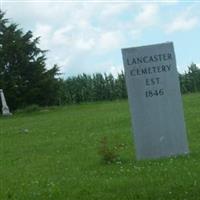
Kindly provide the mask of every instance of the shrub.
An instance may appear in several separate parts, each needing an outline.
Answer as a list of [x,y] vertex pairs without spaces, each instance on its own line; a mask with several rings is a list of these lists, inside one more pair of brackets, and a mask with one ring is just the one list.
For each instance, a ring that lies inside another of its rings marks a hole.
[[113,163],[117,161],[119,157],[117,153],[118,148],[114,147],[115,148],[111,148],[109,147],[107,137],[104,136],[100,141],[100,144],[99,153],[103,162],[107,164]]

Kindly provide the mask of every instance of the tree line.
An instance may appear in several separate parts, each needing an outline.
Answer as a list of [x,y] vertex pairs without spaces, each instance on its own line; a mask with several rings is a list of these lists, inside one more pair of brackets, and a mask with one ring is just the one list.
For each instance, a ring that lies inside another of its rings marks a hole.
[[[18,25],[14,23],[10,23],[8,19],[5,18],[5,14],[0,10],[0,86],[4,91],[8,105],[13,110],[35,104],[41,106],[45,106],[71,104],[85,102],[103,101],[121,99],[126,99],[127,95],[124,72],[122,71],[115,77],[111,74],[104,74],[98,73],[91,75],[83,74],[63,79],[59,78],[59,68],[56,64],[48,70],[45,62],[46,60],[45,51],[40,49],[38,46],[40,38],[34,38],[31,31],[24,33],[22,29],[18,28]],[[181,91],[183,93],[196,92],[200,92],[200,69],[193,63],[188,67],[188,71],[179,75]]]
[[116,78],[111,74],[105,74],[97,73],[92,75],[88,75],[84,74],[72,77],[70,77],[65,80],[63,80],[64,91],[64,100],[63,98],[64,103],[76,103],[85,102],[102,101],[120,99],[127,98],[127,95],[125,83],[125,76],[123,72],[120,72]]
[[[63,88],[64,95],[62,101],[64,103],[78,103],[82,102],[101,101],[121,99],[127,99],[127,93],[125,81],[125,76],[122,70],[115,78],[112,74],[106,75],[108,74],[104,74],[96,73],[98,74],[88,75],[84,74],[72,77],[70,77],[63,81]],[[188,70],[183,74],[179,74],[180,85],[181,93],[183,94],[187,93],[200,92],[200,70],[196,64],[192,63],[188,68]]]

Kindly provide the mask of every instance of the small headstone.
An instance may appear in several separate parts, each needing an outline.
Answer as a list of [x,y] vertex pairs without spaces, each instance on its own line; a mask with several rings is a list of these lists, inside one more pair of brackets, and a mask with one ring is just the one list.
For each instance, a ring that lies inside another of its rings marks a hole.
[[3,116],[9,116],[13,114],[11,113],[10,112],[6,102],[4,94],[2,89],[0,89],[1,100],[2,104],[2,112]]
[[182,101],[177,70],[174,50],[172,41],[167,43],[131,48],[122,49],[123,61],[125,69],[126,84],[127,86],[129,103],[132,117],[132,123],[134,131],[134,138],[135,140],[137,159],[144,159],[164,157],[175,155],[185,154],[189,152],[187,141],[182,105]]

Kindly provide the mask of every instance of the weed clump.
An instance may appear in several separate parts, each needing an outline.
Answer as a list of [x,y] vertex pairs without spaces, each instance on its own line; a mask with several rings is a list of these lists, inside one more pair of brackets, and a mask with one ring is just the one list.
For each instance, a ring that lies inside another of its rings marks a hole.
[[102,137],[100,141],[99,154],[101,157],[101,159],[104,163],[109,164],[117,162],[120,160],[119,153],[119,151],[121,147],[121,145],[119,145],[112,147],[109,146],[107,137],[103,136],[105,137]]

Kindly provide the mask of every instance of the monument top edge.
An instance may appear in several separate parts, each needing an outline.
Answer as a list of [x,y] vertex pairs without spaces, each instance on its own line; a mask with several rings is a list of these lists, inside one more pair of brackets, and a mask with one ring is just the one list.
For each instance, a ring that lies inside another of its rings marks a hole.
[[168,44],[166,45],[171,44],[173,45],[173,42],[172,41],[168,41],[166,42],[161,43],[157,43],[146,45],[139,46],[124,48],[122,48],[121,51],[125,51],[134,49],[139,48],[146,48],[144,47],[150,48],[154,46],[161,45],[163,45]]

